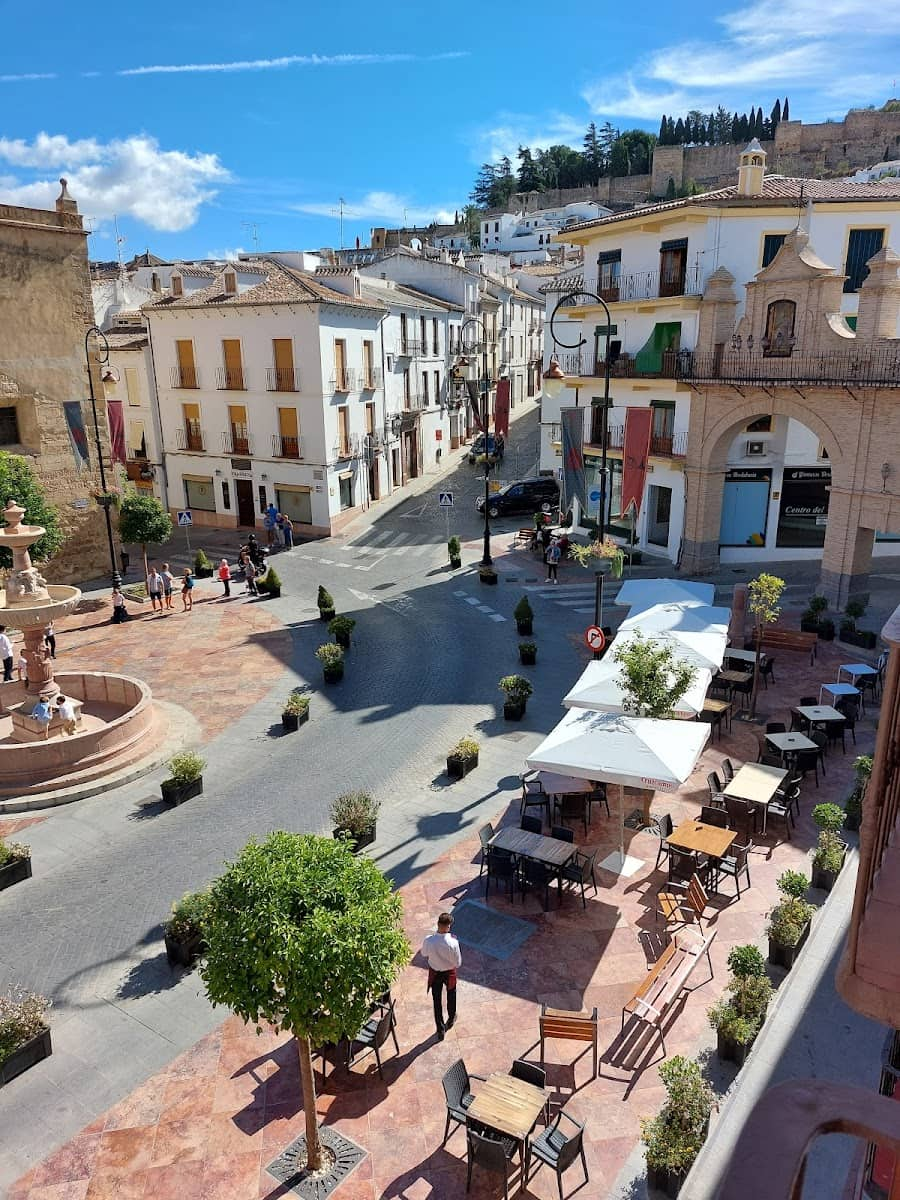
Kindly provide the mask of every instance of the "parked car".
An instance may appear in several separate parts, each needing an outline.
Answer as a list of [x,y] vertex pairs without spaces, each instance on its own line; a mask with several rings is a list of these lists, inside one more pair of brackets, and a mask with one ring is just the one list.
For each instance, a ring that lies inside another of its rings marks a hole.
[[[502,434],[489,434],[487,438],[488,454],[492,462],[502,460],[505,449],[505,440]],[[485,453],[485,433],[479,433],[469,450],[467,457],[469,463],[475,463],[478,457]]]
[[[524,513],[531,515],[542,509],[545,503],[555,508],[559,503],[559,484],[551,475],[509,483],[489,497],[488,512],[491,517]],[[478,496],[475,501],[476,509],[481,513],[484,508],[484,496]]]

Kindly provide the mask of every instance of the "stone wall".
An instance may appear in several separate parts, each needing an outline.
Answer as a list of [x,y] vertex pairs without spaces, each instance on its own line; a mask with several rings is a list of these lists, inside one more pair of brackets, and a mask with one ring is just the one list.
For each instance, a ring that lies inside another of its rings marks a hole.
[[[51,582],[79,582],[110,572],[105,519],[92,497],[100,488],[84,351],[84,336],[93,319],[85,232],[72,200],[65,198],[56,212],[0,205],[0,406],[17,408],[20,444],[0,447],[27,456],[50,501],[57,506],[66,542],[46,573]],[[90,446],[90,467],[78,472],[69,439],[62,402],[82,399],[82,412]],[[102,384],[95,366],[94,382],[105,467],[109,467],[109,438]],[[114,484],[113,473],[107,469],[107,486]]]

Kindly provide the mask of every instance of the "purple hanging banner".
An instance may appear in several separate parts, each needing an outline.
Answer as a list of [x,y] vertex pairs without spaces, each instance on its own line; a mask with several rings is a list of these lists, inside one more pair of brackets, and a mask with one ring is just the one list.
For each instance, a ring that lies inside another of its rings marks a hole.
[[80,473],[84,466],[90,466],[88,444],[81,405],[81,401],[63,402],[64,411],[71,445],[77,469]]

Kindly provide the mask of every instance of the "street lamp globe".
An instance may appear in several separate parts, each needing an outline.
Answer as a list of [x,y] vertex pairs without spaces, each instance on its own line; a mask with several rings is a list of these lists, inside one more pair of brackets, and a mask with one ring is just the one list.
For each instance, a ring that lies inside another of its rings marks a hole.
[[552,399],[558,397],[564,388],[566,377],[559,363],[555,353],[551,358],[547,368],[543,374],[543,390],[548,397]]

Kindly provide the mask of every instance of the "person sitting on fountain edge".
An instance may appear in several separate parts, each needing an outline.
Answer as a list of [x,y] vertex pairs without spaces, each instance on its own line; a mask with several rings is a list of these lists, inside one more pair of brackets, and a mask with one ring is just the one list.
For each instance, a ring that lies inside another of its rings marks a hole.
[[48,696],[41,695],[38,699],[33,708],[30,714],[31,718],[42,724],[45,739],[49,738],[49,728],[52,717],[52,713]]

